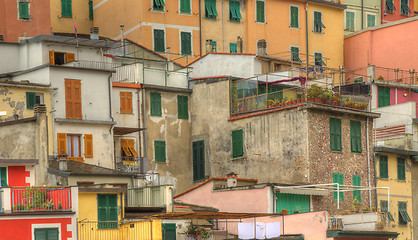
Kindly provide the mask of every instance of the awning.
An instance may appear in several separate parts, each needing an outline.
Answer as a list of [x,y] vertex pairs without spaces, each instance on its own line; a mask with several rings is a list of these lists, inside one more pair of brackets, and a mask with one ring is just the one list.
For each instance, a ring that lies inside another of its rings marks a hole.
[[120,127],[115,127],[113,128],[114,134],[115,135],[124,135],[129,134],[134,132],[138,132],[146,129],[144,128],[136,128]]
[[276,185],[275,190],[280,192],[281,193],[297,194],[302,195],[308,195],[321,196],[325,196],[329,195],[330,191],[326,189],[304,188],[299,188],[285,187],[281,187],[277,186]]

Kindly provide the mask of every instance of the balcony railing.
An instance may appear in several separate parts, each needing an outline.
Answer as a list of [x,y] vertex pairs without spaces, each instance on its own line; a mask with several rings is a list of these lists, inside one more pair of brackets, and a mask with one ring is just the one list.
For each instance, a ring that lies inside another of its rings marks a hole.
[[105,70],[115,70],[116,67],[120,66],[120,64],[116,63],[101,62],[95,61],[77,60],[79,61],[73,61],[65,64],[65,66],[72,66],[82,68],[92,69]]
[[57,188],[39,187],[13,187],[11,188],[5,188],[2,196],[5,201],[9,194],[11,206],[11,212],[25,212],[48,211],[72,211],[71,191],[70,187]]
[[143,164],[144,159],[141,157],[115,157],[116,168],[117,170],[125,172],[130,173],[144,174],[145,172],[144,167],[143,169],[144,163]]
[[348,230],[369,231],[380,231],[387,230],[391,220],[388,216],[388,212],[364,212],[362,213],[356,213],[343,215],[332,218],[329,219],[328,230]]
[[165,207],[171,202],[172,196],[169,195],[171,191],[167,191],[167,186],[149,186],[151,187],[146,187],[132,188],[127,190],[128,202],[127,206],[130,207]]

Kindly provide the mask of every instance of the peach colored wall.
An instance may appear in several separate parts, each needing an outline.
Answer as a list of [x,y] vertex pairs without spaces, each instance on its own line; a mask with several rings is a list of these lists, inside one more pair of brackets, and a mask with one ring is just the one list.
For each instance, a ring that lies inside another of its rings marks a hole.
[[418,48],[411,48],[411,44],[415,42],[418,37],[418,31],[411,31],[411,29],[418,29],[418,20],[414,20],[405,23],[379,29],[371,31],[371,30],[346,38],[344,42],[344,56],[345,68],[352,70],[365,67],[368,65],[375,65],[379,67],[398,68],[405,70],[416,68],[416,62],[418,62]]
[[209,182],[185,194],[175,198],[176,201],[180,201],[186,203],[195,204],[205,206],[210,206],[219,209],[219,211],[234,212],[238,212],[243,213],[247,212],[258,213],[267,213],[269,206],[268,199],[269,187],[265,187],[261,189],[241,190],[226,191],[222,191],[212,192],[212,182]]
[[31,18],[27,20],[19,19],[18,16],[18,1],[2,0],[0,3],[0,35],[4,35],[4,41],[9,42],[17,42],[19,37],[24,36],[24,32],[29,37],[33,37],[42,34],[51,34],[51,25],[49,11],[50,7],[49,4],[49,0],[29,0],[29,13]]
[[409,13],[409,16],[406,16],[400,15],[401,8],[400,4],[401,0],[393,0],[396,10],[395,9],[393,13],[387,13],[385,10],[385,0],[382,0],[382,10],[383,14],[382,19],[382,23],[385,23],[399,20],[414,16],[414,0],[409,0],[409,8],[411,11],[411,13]]

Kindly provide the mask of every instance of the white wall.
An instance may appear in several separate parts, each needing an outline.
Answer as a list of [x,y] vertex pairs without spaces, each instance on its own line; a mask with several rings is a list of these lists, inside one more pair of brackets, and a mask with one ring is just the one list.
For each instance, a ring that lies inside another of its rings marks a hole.
[[406,133],[413,134],[413,130],[412,119],[416,117],[416,102],[409,102],[400,104],[383,107],[377,108],[372,111],[374,112],[381,113],[381,117],[376,119],[374,123],[375,124],[374,128],[378,128],[389,127],[393,126],[406,125]]
[[19,45],[15,44],[11,44],[1,43],[0,46],[0,56],[2,56],[0,59],[0,73],[3,73],[17,71],[19,68],[18,56],[19,54]]
[[32,83],[43,84],[47,84],[45,85],[51,84],[50,74],[50,70],[48,67],[44,67],[35,71],[32,71],[13,77],[14,82],[15,81],[29,81]]
[[[112,109],[114,120],[115,120],[117,124],[115,125],[118,127],[126,127],[135,128],[139,127],[138,118],[138,111],[140,103],[138,103],[138,97],[137,90],[139,90],[139,98],[141,98],[141,89],[124,88],[114,87],[113,86],[112,93]],[[130,114],[125,113],[121,113],[120,100],[120,92],[131,92],[132,96],[132,113]]]

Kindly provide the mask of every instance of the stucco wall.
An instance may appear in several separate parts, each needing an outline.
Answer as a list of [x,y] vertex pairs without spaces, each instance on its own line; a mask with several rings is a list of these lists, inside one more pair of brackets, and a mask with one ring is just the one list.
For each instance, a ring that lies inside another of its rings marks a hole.
[[[80,192],[78,196],[79,206],[79,213],[78,220],[84,220],[97,221],[98,219],[98,210],[97,195],[102,193],[88,193]],[[118,209],[118,220],[122,220],[121,219],[123,212],[121,202],[121,194],[119,193],[115,193],[118,197],[117,203]]]
[[1,126],[0,130],[2,134],[0,135],[0,139],[2,143],[0,146],[0,158],[5,159],[36,159],[36,147],[35,143],[36,137],[36,122],[30,122],[5,126]]
[[393,0],[393,3],[395,7],[395,11],[394,9],[393,13],[389,13],[384,10],[385,2],[386,1],[382,0],[383,11],[382,22],[383,23],[391,22],[396,21],[410,17],[414,16],[414,1],[412,0],[408,0],[409,9],[411,10],[411,13],[408,14],[408,16],[400,15],[401,11],[401,5],[400,7],[401,0]]
[[[17,71],[19,68],[19,63],[18,58],[3,57],[1,58],[0,59],[0,72],[4,73],[7,72]],[[2,56],[18,56],[19,52],[19,45],[15,44],[0,43],[0,52]],[[1,2],[0,5],[1,7]]]
[[[375,26],[380,25],[381,17],[380,12],[382,0],[370,0],[366,1],[358,0],[344,0],[344,4],[346,4],[347,8],[345,12],[349,11],[350,12],[354,12],[354,31],[346,29],[346,20],[344,23],[345,35],[358,31],[362,29],[367,28],[367,15],[369,14],[375,16]],[[347,19],[345,16],[345,20]]]
[[90,28],[93,27],[93,20],[89,20],[89,8],[88,1],[84,0],[72,0],[72,17],[63,17],[61,13],[61,1],[50,0],[50,12],[51,32],[60,33],[70,33],[74,34],[74,20],[76,24],[78,34],[90,34]]

